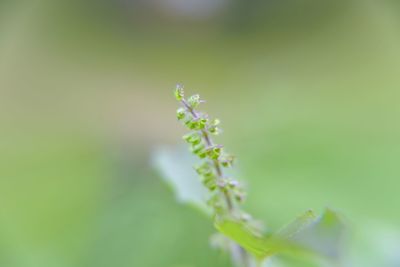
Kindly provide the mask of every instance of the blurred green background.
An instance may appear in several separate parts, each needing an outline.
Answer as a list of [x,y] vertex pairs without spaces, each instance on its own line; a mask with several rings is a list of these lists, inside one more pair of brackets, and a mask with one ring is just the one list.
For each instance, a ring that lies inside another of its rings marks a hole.
[[224,135],[220,139],[239,159],[238,169],[242,180],[248,181],[249,195],[246,208],[274,230],[309,208],[319,211],[328,206],[340,211],[347,219],[352,234],[347,256],[351,266],[399,266],[400,228],[400,165],[398,160],[400,153],[399,91],[400,81],[400,6],[397,1],[325,0],[251,0],[106,0],[98,1],[2,0],[0,8],[0,267],[141,266],[148,267],[169,266],[173,267],[230,266],[229,258],[209,247],[208,236],[214,231],[210,221],[195,210],[176,203],[174,195],[150,164],[152,152],[160,146],[182,144],[180,137],[185,131],[175,120],[176,104],[171,93],[176,83],[183,83],[188,92],[199,93],[208,101],[205,109],[223,121]]

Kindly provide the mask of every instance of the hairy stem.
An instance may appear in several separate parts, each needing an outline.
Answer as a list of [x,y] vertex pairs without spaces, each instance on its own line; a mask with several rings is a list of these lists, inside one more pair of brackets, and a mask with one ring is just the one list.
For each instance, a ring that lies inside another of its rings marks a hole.
[[[231,198],[228,192],[224,190],[222,190],[228,209],[232,214],[234,208],[232,199]],[[217,174],[218,179],[223,179],[224,175],[222,169],[218,160],[213,160],[213,162],[214,168]],[[212,147],[214,144],[211,138],[206,130],[200,130],[201,134],[202,137],[207,145],[207,146]],[[187,103],[185,99],[182,99],[181,102],[184,106],[192,115],[194,119],[199,119],[199,116],[195,110]]]
[[[245,267],[251,267],[250,256],[240,245],[234,243],[234,245],[238,247],[238,252],[239,250],[241,260]],[[235,209],[232,198],[228,191],[223,189],[219,191],[221,191],[225,199],[228,210],[231,215],[234,215],[234,209]],[[219,161],[216,159],[212,161],[213,165],[217,175],[217,179],[223,179],[224,177],[223,171]],[[189,105],[185,99],[182,99],[181,102],[187,111],[188,110],[194,119],[199,119],[200,115]],[[209,134],[205,129],[200,130],[202,138],[207,145],[207,146],[212,147],[214,144],[212,139]]]

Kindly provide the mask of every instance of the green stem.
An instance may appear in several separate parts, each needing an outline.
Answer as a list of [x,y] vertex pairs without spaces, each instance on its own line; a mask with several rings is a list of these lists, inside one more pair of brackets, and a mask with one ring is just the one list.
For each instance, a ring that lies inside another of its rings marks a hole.
[[[233,203],[232,197],[230,196],[229,192],[223,189],[219,189],[225,199],[228,210],[230,215],[234,215],[235,211],[235,207]],[[244,265],[243,267],[252,267],[250,259],[251,259],[251,255],[237,243],[235,243],[239,248],[241,253],[240,257]],[[224,177],[223,171],[219,161],[216,159],[212,161],[218,179],[223,179]],[[206,130],[202,129],[200,131],[203,139],[207,146],[212,147],[214,144],[212,139],[209,134]],[[199,119],[200,117],[196,111],[187,103],[185,99],[182,99],[181,102],[184,107],[190,112],[194,119]],[[257,267],[261,267],[257,261]]]
[[[229,194],[229,193],[224,190],[221,190],[222,193],[224,197],[229,211],[232,213],[234,209],[233,202]],[[212,140],[207,131],[203,129],[204,130],[200,130],[202,137],[207,145],[207,146],[212,147],[214,144]],[[213,160],[213,163],[218,179],[222,179],[224,175],[222,169],[218,160]],[[181,102],[186,109],[191,113],[194,119],[199,119],[199,116],[195,110],[187,103],[185,99],[182,99]]]

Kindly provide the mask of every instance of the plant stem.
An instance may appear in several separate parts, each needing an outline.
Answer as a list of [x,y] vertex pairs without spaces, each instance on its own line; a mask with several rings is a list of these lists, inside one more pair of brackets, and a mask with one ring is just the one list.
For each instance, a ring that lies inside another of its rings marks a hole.
[[[250,254],[239,245],[234,242],[234,246],[238,246],[240,253],[240,257],[245,267],[251,267]],[[232,198],[227,190],[221,190],[224,197],[230,215],[234,215],[235,209]],[[224,176],[222,168],[218,159],[214,159],[212,162],[218,178],[223,180]],[[212,147],[214,144],[212,139],[209,134],[205,129],[200,130],[202,138],[207,145],[207,146]],[[182,99],[181,102],[186,109],[190,112],[194,119],[199,119],[200,115],[189,105],[185,99]]]
[[[234,210],[233,202],[229,194],[226,190],[221,190],[223,194],[229,211],[230,211],[231,214]],[[194,119],[199,119],[199,116],[197,112],[189,105],[185,99],[182,99],[181,102],[184,106],[192,115]],[[214,144],[212,140],[207,131],[203,129],[204,130],[200,130],[202,137],[207,145],[207,146],[212,147]],[[224,175],[221,167],[219,162],[216,158],[213,162],[214,167],[217,174],[218,179],[223,179]]]

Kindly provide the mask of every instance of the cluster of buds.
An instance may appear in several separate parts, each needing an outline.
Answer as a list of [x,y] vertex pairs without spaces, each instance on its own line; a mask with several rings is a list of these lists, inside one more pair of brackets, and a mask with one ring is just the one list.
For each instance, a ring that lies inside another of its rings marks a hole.
[[178,85],[175,90],[175,99],[181,103],[181,107],[177,111],[177,119],[183,123],[187,127],[190,132],[182,137],[190,145],[190,149],[192,153],[199,157],[203,162],[194,168],[201,178],[204,185],[209,191],[211,196],[208,202],[214,209],[215,213],[228,212],[233,213],[236,205],[244,200],[244,193],[238,181],[230,177],[224,176],[224,168],[229,168],[234,164],[235,157],[225,152],[223,146],[213,142],[212,136],[221,134],[220,119],[210,119],[207,114],[195,110],[203,101],[198,94],[185,98],[183,87]]

